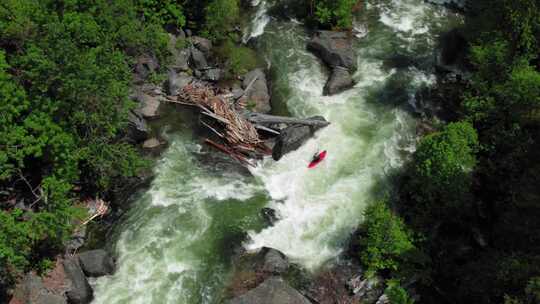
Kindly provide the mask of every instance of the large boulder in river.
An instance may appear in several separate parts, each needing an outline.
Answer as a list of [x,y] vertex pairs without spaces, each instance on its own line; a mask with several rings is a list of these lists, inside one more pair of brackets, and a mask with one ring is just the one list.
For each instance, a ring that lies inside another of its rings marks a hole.
[[227,304],[311,304],[310,301],[297,291],[291,287],[280,277],[270,277],[258,286],[255,288],[240,296],[228,301]]
[[[273,159],[277,161],[284,155],[299,148],[303,143],[313,136],[315,131],[319,129],[319,127],[315,127],[303,125],[292,125],[282,130],[280,135],[278,137],[275,145],[273,149],[272,154]],[[326,121],[323,117],[317,116],[309,119]]]
[[350,73],[347,69],[340,67],[335,67],[332,71],[331,75],[325,86],[323,91],[324,95],[333,95],[341,92],[352,87],[355,84]]
[[93,277],[97,277],[112,274],[115,267],[113,258],[103,249],[98,249],[80,253],[79,258],[80,264],[84,272],[88,276]]
[[314,53],[327,65],[332,68],[337,66],[345,68],[351,71],[356,70],[356,58],[353,50],[351,37],[345,32],[319,31],[315,35],[308,43],[307,48]]
[[320,58],[331,70],[331,75],[324,89],[324,95],[333,95],[349,88],[354,84],[351,74],[356,70],[356,57],[352,47],[352,41],[350,35],[344,32],[322,31],[318,31],[315,35],[308,43],[307,48]]
[[247,100],[247,105],[253,104],[253,108],[249,110],[254,112],[267,113],[271,111],[270,96],[269,90],[265,73],[262,69],[256,69],[251,71],[245,75],[243,80],[242,87],[245,91],[245,95],[244,96]]
[[92,289],[87,280],[79,264],[78,259],[74,258],[66,259],[63,263],[66,275],[69,282],[69,287],[66,293],[68,299],[70,303],[77,304],[86,304],[91,302],[93,298],[93,293]]

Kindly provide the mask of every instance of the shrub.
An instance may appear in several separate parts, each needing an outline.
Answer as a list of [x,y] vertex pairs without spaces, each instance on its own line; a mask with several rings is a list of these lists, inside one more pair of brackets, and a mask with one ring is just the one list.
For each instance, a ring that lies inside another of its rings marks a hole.
[[240,15],[240,8],[238,0],[214,0],[205,8],[206,15],[205,20],[205,30],[204,32],[206,36],[215,40],[224,40],[238,22]]
[[363,264],[368,267],[368,271],[372,274],[381,270],[390,270],[395,271],[400,268],[400,263],[404,255],[415,248],[412,239],[412,235],[405,226],[402,220],[398,216],[394,215],[384,202],[379,201],[367,207],[364,215],[365,221],[363,224],[365,231],[365,235],[361,241],[363,249],[360,255]]

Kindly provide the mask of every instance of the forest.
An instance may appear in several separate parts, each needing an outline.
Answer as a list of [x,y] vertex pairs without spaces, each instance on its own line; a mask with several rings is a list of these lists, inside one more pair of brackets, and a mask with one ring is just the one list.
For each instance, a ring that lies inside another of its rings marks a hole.
[[[475,1],[459,32],[466,50],[459,60],[471,74],[471,78],[449,86],[440,84],[431,90],[445,96],[442,102],[446,119],[420,140],[411,160],[395,178],[395,191],[386,198],[370,205],[362,216],[357,258],[372,274],[381,274],[387,281],[387,293],[392,304],[414,303],[402,285],[414,278],[423,303],[490,303],[523,304],[540,303],[540,3],[536,0]],[[150,53],[163,62],[169,61],[168,34],[180,28],[188,28],[218,45],[218,60],[227,64],[228,76],[232,78],[253,68],[259,60],[253,50],[241,45],[240,27],[246,22],[240,16],[250,1],[230,0],[185,1],[181,0],[4,0],[0,5],[0,300],[9,299],[9,291],[23,274],[32,270],[42,273],[51,267],[54,256],[63,251],[64,242],[71,234],[77,221],[86,216],[81,200],[97,196],[113,201],[112,190],[152,165],[126,134],[129,112],[136,106],[129,98],[133,69],[137,56]],[[348,31],[361,4],[352,0],[298,0],[298,16],[312,28]]]

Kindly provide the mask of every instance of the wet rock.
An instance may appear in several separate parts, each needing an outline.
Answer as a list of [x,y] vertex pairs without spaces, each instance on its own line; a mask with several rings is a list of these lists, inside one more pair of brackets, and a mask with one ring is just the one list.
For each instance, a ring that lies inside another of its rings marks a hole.
[[173,70],[169,70],[168,73],[167,89],[167,93],[170,95],[175,95],[179,93],[179,91],[189,84],[193,81],[193,77],[192,77],[186,73],[183,72],[179,73]]
[[70,303],[77,304],[85,304],[89,303],[93,298],[93,292],[76,258],[70,258],[63,261],[66,276],[69,282],[69,287],[66,295]]
[[208,64],[205,55],[199,50],[197,48],[191,47],[190,50],[191,55],[190,53],[191,64],[194,69],[204,69],[208,68]]
[[338,93],[349,88],[354,84],[351,75],[356,69],[356,58],[352,46],[352,41],[348,34],[343,32],[319,31],[308,43],[307,48],[321,59],[331,70],[331,75],[325,86],[324,91],[325,95],[330,95]]
[[278,250],[265,247],[261,249],[261,253],[264,254],[264,263],[262,269],[262,271],[269,273],[276,274],[281,274],[286,272],[289,267],[289,262],[286,256]]
[[216,82],[220,80],[222,75],[222,70],[217,68],[213,68],[205,70],[202,76],[202,79],[208,81]]
[[271,225],[276,222],[278,218],[277,217],[276,212],[274,209],[270,208],[262,208],[261,211],[262,216],[266,222],[270,225]]
[[[273,151],[272,156],[274,160],[278,160],[284,155],[299,148],[302,144],[314,135],[314,132],[319,129],[315,127],[297,125],[292,125],[282,130],[276,141]],[[310,118],[311,119],[326,121],[323,117],[318,116]]]
[[352,87],[354,84],[351,74],[348,70],[341,67],[335,67],[332,71],[331,75],[329,79],[324,88],[324,95],[333,95],[341,92]]
[[248,107],[252,103],[254,104],[252,111],[262,113],[267,113],[271,111],[270,96],[269,90],[265,73],[262,69],[256,69],[251,71],[245,75],[243,80],[242,87],[245,91],[245,97],[248,103]]
[[150,75],[159,69],[159,64],[157,59],[155,56],[147,55],[143,55],[138,57],[135,65],[135,77],[134,77],[136,82],[141,82],[147,79],[149,75]]
[[112,274],[115,267],[113,258],[103,249],[98,249],[81,253],[79,256],[80,265],[86,275],[92,277],[97,277]]
[[309,42],[307,46],[308,49],[315,54],[327,65],[332,68],[337,66],[345,68],[351,71],[356,70],[356,60],[352,45],[352,41],[346,32],[318,31],[315,35]]
[[128,127],[126,136],[129,142],[138,143],[146,140],[149,136],[150,130],[146,122],[141,113],[137,110],[132,110],[128,115]]
[[310,302],[301,294],[296,290],[291,287],[280,277],[271,277],[266,280],[255,288],[242,295],[227,302],[229,304],[310,304]]
[[191,38],[191,40],[193,44],[197,49],[201,51],[207,56],[210,54],[212,47],[212,42],[209,40],[208,39],[196,36],[195,36]]

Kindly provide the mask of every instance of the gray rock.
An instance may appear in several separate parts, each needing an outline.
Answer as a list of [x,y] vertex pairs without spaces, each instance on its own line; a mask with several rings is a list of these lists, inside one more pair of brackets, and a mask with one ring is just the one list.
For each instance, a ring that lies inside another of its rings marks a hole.
[[159,108],[161,103],[160,100],[160,96],[155,96],[149,95],[145,93],[140,94],[141,101],[139,110],[143,117],[149,119],[153,119],[158,117],[159,115]]
[[204,69],[208,68],[208,64],[205,56],[203,52],[202,52],[196,48],[193,47],[189,49],[191,54],[190,58],[192,66],[195,69]]
[[138,56],[135,66],[135,81],[139,82],[142,81],[146,80],[149,75],[153,73],[158,69],[159,69],[159,64],[156,57],[154,56],[147,55],[143,55],[139,57]]
[[333,95],[341,92],[352,87],[354,83],[350,73],[347,69],[340,67],[335,67],[332,72],[331,75],[324,88],[324,95]]
[[74,231],[71,236],[69,240],[67,240],[64,244],[66,248],[66,252],[73,252],[84,245],[86,237],[86,225],[84,225]]
[[159,147],[163,144],[156,138],[151,138],[144,141],[143,146],[144,149],[154,149]]
[[255,288],[240,296],[228,301],[227,304],[312,304],[305,297],[296,290],[291,287],[279,277],[271,277],[266,280]]
[[113,258],[103,249],[93,250],[84,252],[79,255],[80,264],[84,272],[88,276],[93,277],[97,277],[112,274],[115,267]]
[[248,103],[254,103],[254,107],[250,110],[254,112],[267,113],[271,111],[270,96],[265,73],[262,69],[256,69],[251,71],[245,75],[243,80],[242,87],[245,91],[245,97]]
[[[277,139],[275,146],[273,147],[272,156],[274,160],[278,160],[284,155],[299,148],[303,143],[313,136],[314,132],[320,128],[298,125],[293,125],[283,129]],[[317,116],[308,119],[314,119],[319,120],[326,121],[323,117]]]
[[265,272],[276,274],[281,274],[287,271],[289,267],[289,263],[285,255],[279,251],[271,248],[263,248],[262,250],[267,252],[264,255],[264,262],[262,270]]
[[69,259],[65,259],[63,263],[67,279],[69,280],[69,287],[66,295],[70,303],[75,304],[85,304],[89,303],[93,298],[93,292],[76,258]]
[[12,303],[39,304],[66,304],[67,300],[63,296],[59,295],[53,294],[47,290],[44,284],[42,279],[34,273],[27,273],[22,280],[17,286],[14,291],[13,296]]
[[202,79],[208,81],[216,82],[220,80],[222,75],[222,70],[217,68],[213,68],[205,70],[202,76]]
[[306,126],[291,126],[282,130],[274,147],[272,157],[273,155],[274,160],[278,160],[284,155],[299,148],[302,144],[312,136],[312,132],[310,127]]
[[175,95],[179,93],[179,91],[189,84],[193,81],[193,77],[184,72],[178,73],[173,70],[169,70],[168,74],[167,89],[167,93],[170,95]]
[[244,90],[240,88],[234,88],[232,89],[233,99],[237,100],[238,99],[244,95]]
[[352,71],[356,70],[356,58],[352,46],[352,42],[349,36],[344,32],[320,31],[308,42],[307,48],[320,58],[325,64],[332,68],[338,66],[346,68]]
[[177,53],[173,55],[174,60],[172,65],[171,66],[171,67],[181,71],[187,71],[189,68],[189,62],[190,56],[191,54],[189,49],[184,49],[177,52]]
[[191,40],[193,44],[197,49],[201,51],[207,56],[209,55],[213,46],[211,41],[205,38],[200,37],[196,36],[192,36]]
[[185,33],[187,37],[191,37],[192,35],[192,31],[189,29],[185,29]]
[[270,208],[262,208],[261,210],[261,214],[267,224],[271,225],[276,222],[278,218],[277,217],[276,212],[274,209]]
[[390,300],[386,294],[383,294],[383,295],[379,297],[379,298],[375,304],[390,304]]
[[368,303],[375,303],[382,295],[384,291],[384,282],[379,276],[373,276],[375,277],[365,279],[361,281],[358,287],[357,294],[359,298],[362,298],[363,302]]
[[145,140],[149,137],[150,131],[145,119],[143,118],[141,113],[137,110],[132,110],[128,115],[128,122],[127,137],[128,141],[135,143],[141,142]]

